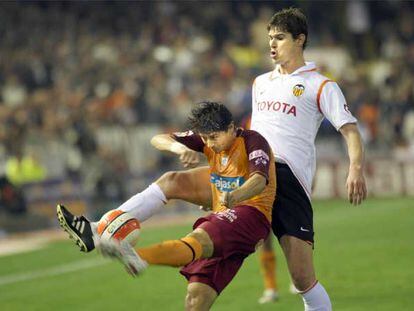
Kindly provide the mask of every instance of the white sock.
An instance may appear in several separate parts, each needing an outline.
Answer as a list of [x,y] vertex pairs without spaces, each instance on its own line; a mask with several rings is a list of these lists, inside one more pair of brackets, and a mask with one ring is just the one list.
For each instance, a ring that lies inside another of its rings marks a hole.
[[[167,199],[161,189],[156,183],[153,183],[143,191],[135,195],[125,202],[119,207],[117,209],[129,213],[133,216],[138,219],[140,223],[141,223],[148,219],[157,213],[162,210],[163,206],[167,203]],[[96,246],[97,241],[99,240],[99,236],[97,232],[98,221],[96,222],[91,222],[91,227],[93,236],[93,240]]]
[[302,297],[304,303],[305,311],[331,311],[332,307],[330,299],[326,291],[322,285],[316,280],[316,284],[308,290],[303,293],[301,293]]
[[136,218],[141,223],[148,219],[160,211],[161,211],[164,206],[167,202],[167,199],[161,189],[156,183],[152,183],[150,186],[143,191],[135,195],[125,202],[119,207],[117,209],[122,211],[127,212]]

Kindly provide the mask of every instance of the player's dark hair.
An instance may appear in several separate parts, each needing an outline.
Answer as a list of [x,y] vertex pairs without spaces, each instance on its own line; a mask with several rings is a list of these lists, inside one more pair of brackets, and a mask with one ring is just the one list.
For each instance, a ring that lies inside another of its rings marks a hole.
[[290,33],[294,39],[297,39],[300,34],[305,34],[305,40],[303,44],[303,49],[305,49],[307,42],[308,36],[308,32],[307,19],[303,12],[298,8],[289,8],[287,9],[283,9],[275,13],[268,24],[267,29],[269,31],[273,28],[277,28],[282,31]]
[[234,121],[231,113],[224,105],[220,103],[207,101],[204,101],[199,103],[192,109],[191,114],[188,120],[189,128],[195,132],[204,134],[208,134],[214,132],[223,131],[227,131],[230,125]]

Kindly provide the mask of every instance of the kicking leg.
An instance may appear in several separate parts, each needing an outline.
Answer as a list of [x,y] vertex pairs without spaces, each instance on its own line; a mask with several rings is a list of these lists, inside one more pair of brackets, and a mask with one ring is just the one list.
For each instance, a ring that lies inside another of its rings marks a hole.
[[142,223],[143,222],[162,210],[169,199],[180,199],[192,203],[200,205],[211,205],[211,190],[209,184],[209,171],[208,167],[201,167],[184,171],[176,171],[168,172],[161,176],[155,183],[151,184],[148,188],[132,197],[117,209],[130,213]]
[[114,240],[108,240],[106,241],[100,240],[97,246],[100,250],[103,256],[114,258],[120,260],[124,265],[127,271],[133,275],[137,275],[143,271],[149,264],[156,265],[163,265],[175,267],[184,266],[196,260],[203,258],[208,258],[212,256],[214,251],[214,244],[207,232],[201,228],[197,228],[183,239],[166,241],[144,248],[134,249],[130,244],[124,241],[119,242]]
[[165,265],[177,267],[183,266],[195,260],[202,258],[208,258],[212,256],[214,251],[214,244],[206,231],[200,228],[196,228],[195,230],[182,239],[167,241],[144,248],[140,248],[136,250],[140,257],[150,264]]
[[206,165],[206,167],[195,168],[184,171],[174,171],[168,172],[159,178],[156,182],[162,190],[167,198],[168,199],[179,199],[199,205],[211,205],[211,196],[212,197],[210,185],[210,180],[209,169]]
[[[196,204],[206,206],[211,205],[211,190],[209,184],[209,171],[208,167],[201,167],[184,171],[168,172],[161,176],[158,180],[143,191],[135,195],[121,205],[118,209],[129,213],[139,220],[141,223],[161,211],[169,199],[181,199]],[[95,248],[93,234],[96,230],[96,223],[90,222],[83,216],[78,217],[72,214],[62,205],[57,205],[57,213],[60,225],[69,234],[70,238],[75,240],[81,251],[88,252]]]

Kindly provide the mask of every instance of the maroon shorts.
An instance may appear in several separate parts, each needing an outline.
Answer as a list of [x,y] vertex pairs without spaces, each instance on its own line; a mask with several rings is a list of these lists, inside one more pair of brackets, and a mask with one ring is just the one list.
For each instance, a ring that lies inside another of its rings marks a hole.
[[187,265],[180,270],[180,273],[186,277],[189,283],[194,282],[198,282],[206,284],[215,289],[218,294],[226,287],[236,274],[246,257],[255,251],[257,245],[267,237],[270,231],[270,223],[262,213],[254,207],[243,205],[224,212],[213,213],[205,217],[200,218],[194,223],[193,228],[201,228],[208,233],[214,244],[214,252],[213,257],[206,259],[199,259]]

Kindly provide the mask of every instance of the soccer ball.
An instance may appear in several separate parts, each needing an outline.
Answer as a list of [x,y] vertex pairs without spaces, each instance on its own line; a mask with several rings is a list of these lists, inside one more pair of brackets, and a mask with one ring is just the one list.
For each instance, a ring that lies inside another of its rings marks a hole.
[[97,232],[102,240],[108,240],[112,238],[121,241],[127,241],[131,246],[135,246],[138,240],[140,233],[140,224],[138,220],[128,213],[120,210],[111,210],[102,216],[102,217],[98,223]]

